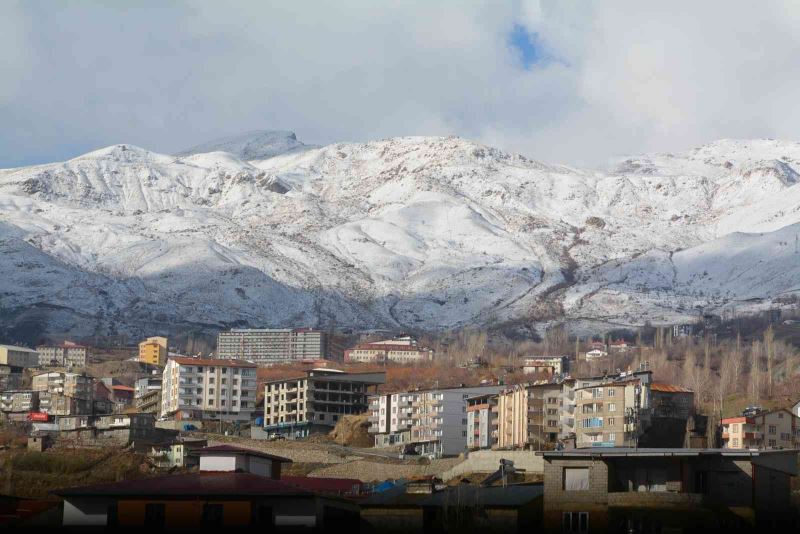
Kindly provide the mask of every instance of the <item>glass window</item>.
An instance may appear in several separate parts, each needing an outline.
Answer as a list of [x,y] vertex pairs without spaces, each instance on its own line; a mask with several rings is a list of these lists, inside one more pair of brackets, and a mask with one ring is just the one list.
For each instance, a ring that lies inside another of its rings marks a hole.
[[568,467],[563,469],[563,489],[566,491],[589,491],[589,467]]

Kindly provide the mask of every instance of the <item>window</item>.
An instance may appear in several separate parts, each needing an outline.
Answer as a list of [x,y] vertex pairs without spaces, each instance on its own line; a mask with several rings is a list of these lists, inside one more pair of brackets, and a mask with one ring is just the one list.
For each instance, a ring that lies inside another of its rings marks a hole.
[[776,434],[777,430],[775,425],[769,425],[769,434]]
[[564,512],[562,518],[562,532],[570,534],[581,534],[589,532],[588,525],[588,512]]
[[608,411],[611,412],[615,412],[616,410],[616,404],[614,403],[608,403],[607,408]]
[[223,526],[224,508],[222,504],[204,504],[202,512],[202,524],[205,526]]
[[566,491],[589,491],[589,467],[568,467],[563,469],[563,489]]
[[616,440],[616,433],[612,433],[614,432],[608,434],[608,442],[615,442]]
[[608,391],[608,396],[610,397],[614,397],[615,395],[615,389],[613,388],[609,388]]
[[615,421],[616,420],[612,417],[609,417],[607,421],[608,426],[613,426]]

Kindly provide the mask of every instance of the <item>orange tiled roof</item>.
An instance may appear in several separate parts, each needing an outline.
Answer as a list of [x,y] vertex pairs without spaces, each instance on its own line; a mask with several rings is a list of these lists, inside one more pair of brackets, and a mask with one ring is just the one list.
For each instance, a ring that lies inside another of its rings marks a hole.
[[654,391],[670,393],[693,393],[692,391],[675,385],[660,383],[655,383],[655,382],[651,384],[651,391]]

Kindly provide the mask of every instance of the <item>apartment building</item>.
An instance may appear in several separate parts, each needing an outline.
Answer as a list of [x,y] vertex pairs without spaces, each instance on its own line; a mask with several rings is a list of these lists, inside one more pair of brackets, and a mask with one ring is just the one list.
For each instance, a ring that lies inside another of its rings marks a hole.
[[22,368],[30,368],[39,366],[39,354],[35,350],[23,347],[8,345],[0,345],[0,365]]
[[138,379],[134,382],[134,398],[138,398],[152,391],[161,391],[163,378],[161,373],[156,373],[150,376]]
[[23,377],[22,368],[5,365],[0,365],[0,391],[21,389],[22,387]]
[[51,391],[39,391],[39,411],[50,415],[59,416],[90,415],[93,413],[93,400],[90,398],[82,398],[66,395],[62,393]]
[[139,343],[139,350],[138,361],[144,363],[152,365],[165,366],[168,358],[168,340],[166,337],[157,336],[150,337]]
[[467,449],[486,449],[493,448],[497,442],[497,428],[495,423],[498,413],[498,394],[490,394],[492,393],[466,398],[467,409]]
[[790,409],[782,408],[776,410],[761,412],[754,415],[728,418],[721,419],[721,436],[724,449],[765,449],[782,448],[787,449],[796,448],[800,442],[800,418],[792,413]]
[[35,375],[32,379],[32,389],[39,391],[45,391],[83,399],[93,399],[94,382],[93,378],[86,375],[67,372],[48,372]]
[[502,449],[515,448],[526,448],[543,449],[555,444],[559,441],[570,437],[574,432],[573,380],[566,380],[559,382],[545,382],[515,385],[504,389],[498,395],[496,426],[497,447]]
[[36,347],[36,350],[39,354],[39,367],[54,366],[64,366],[70,368],[80,368],[85,367],[89,354],[89,348],[69,341],[65,341],[59,345],[41,345]]
[[243,359],[262,365],[303,360],[319,360],[327,358],[327,338],[324,332],[312,329],[303,328],[299,329],[233,329],[227,332],[220,332],[218,336],[217,352],[218,358]]
[[137,412],[158,414],[161,407],[161,389],[156,390],[148,390],[142,395],[135,398],[135,405]]
[[255,408],[256,398],[256,364],[239,360],[187,358],[180,357],[169,359],[162,374],[161,417],[170,417],[177,420],[196,419],[212,419],[232,421],[248,421]]
[[398,338],[360,344],[346,350],[344,354],[344,362],[379,363],[393,362],[403,364],[407,364],[432,361],[434,357],[434,351],[429,348],[419,346],[417,340],[408,336]]
[[39,392],[32,390],[12,390],[0,392],[0,412],[8,413],[26,414],[30,412],[34,412],[39,410]]
[[538,356],[536,357],[529,357],[524,359],[523,370],[523,374],[547,374],[551,376],[561,375],[569,372],[569,359],[565,356]]
[[369,415],[368,420],[370,424],[368,432],[374,435],[375,447],[384,447],[407,444],[411,442],[411,435],[413,404],[418,398],[420,394],[413,392],[401,392],[392,394],[376,395],[369,397]]
[[467,399],[482,395],[495,395],[501,390],[503,386],[477,386],[413,391],[371,397],[370,402],[370,432],[376,435],[376,445],[401,440],[414,448],[420,454],[429,455],[438,457],[456,455],[467,450],[469,418],[467,412]]
[[359,414],[368,411],[368,393],[376,393],[380,384],[385,384],[385,373],[349,373],[332,369],[314,369],[308,371],[302,376],[265,383],[264,414],[264,428],[266,432],[278,434],[293,438],[306,437],[312,433],[330,431],[342,415]]

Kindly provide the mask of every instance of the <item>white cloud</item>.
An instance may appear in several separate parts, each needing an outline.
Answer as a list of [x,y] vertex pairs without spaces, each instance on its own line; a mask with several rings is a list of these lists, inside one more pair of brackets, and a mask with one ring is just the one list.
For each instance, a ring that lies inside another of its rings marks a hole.
[[[798,11],[796,3],[704,2],[657,4],[639,2],[569,3],[543,0],[539,2],[341,2],[317,3],[285,2],[150,4],[122,8],[115,4],[61,4],[29,2],[8,4],[0,21],[0,166],[64,158],[95,147],[123,141],[169,152],[221,135],[257,128],[293,129],[304,142],[320,143],[402,135],[462,135],[545,160],[582,164],[602,162],[611,155],[652,150],[674,150],[724,137],[800,137],[796,95],[800,93]],[[525,25],[554,59],[525,70],[507,40],[515,24]]]

